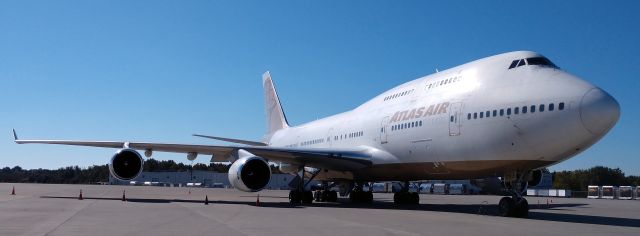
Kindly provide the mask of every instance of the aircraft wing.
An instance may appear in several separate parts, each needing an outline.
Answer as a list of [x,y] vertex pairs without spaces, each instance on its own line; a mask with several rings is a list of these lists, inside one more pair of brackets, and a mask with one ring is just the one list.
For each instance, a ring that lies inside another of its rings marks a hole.
[[226,161],[240,149],[245,150],[270,161],[276,161],[294,164],[303,164],[319,168],[323,168],[342,171],[349,171],[359,169],[371,165],[371,153],[376,150],[366,147],[360,147],[349,149],[307,148],[293,148],[261,146],[228,146],[206,145],[180,144],[139,142],[105,141],[51,140],[20,140],[14,135],[16,144],[50,144],[80,146],[98,147],[107,148],[129,148],[139,150],[149,150],[162,152],[181,153],[196,153],[204,155],[213,155],[212,161]]

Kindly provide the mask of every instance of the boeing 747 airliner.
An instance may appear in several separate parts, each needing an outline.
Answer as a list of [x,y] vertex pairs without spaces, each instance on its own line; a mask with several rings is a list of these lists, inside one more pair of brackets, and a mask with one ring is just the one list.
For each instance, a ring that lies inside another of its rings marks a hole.
[[329,189],[333,186],[340,186],[340,193],[357,202],[372,202],[372,192],[362,190],[365,183],[373,181],[402,181],[405,187],[394,195],[394,202],[400,204],[418,204],[418,194],[409,192],[408,181],[447,179],[470,179],[501,176],[505,190],[512,196],[502,198],[499,203],[500,213],[505,216],[527,217],[529,206],[523,195],[528,185],[539,183],[539,170],[572,157],[594,144],[616,124],[620,115],[620,105],[611,95],[594,85],[562,70],[545,57],[535,52],[517,51],[484,58],[401,84],[375,97],[352,110],[297,126],[289,126],[269,73],[262,75],[266,105],[267,133],[261,142],[202,135],[197,136],[231,142],[237,145],[200,145],[115,141],[31,140],[20,140],[14,132],[15,142],[19,144],[35,143],[118,148],[109,165],[111,174],[118,179],[131,180],[141,174],[144,160],[138,151],[143,151],[146,157],[150,157],[153,151],[185,153],[190,161],[200,154],[213,156],[214,161],[230,161],[229,181],[237,189],[251,192],[260,191],[270,181],[271,171],[267,161],[279,162],[282,171],[300,176],[298,186],[290,191],[289,199],[292,204],[311,203],[315,197],[306,187],[310,180],[321,180],[325,189],[316,192],[315,201],[337,201],[337,192]]

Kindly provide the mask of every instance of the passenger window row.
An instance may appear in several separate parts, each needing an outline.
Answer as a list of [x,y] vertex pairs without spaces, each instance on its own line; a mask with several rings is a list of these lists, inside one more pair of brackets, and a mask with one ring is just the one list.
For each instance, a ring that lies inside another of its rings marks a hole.
[[412,90],[409,90],[401,92],[391,95],[385,97],[384,100],[385,101],[393,99],[407,95],[413,93],[414,89],[410,89]]
[[305,146],[310,145],[323,143],[324,141],[324,139],[322,138],[318,139],[317,139],[301,142],[301,146]]
[[353,138],[360,137],[364,135],[364,132],[362,131],[357,131],[359,132],[355,132],[342,135],[337,136],[339,135],[334,136],[334,140],[340,140],[349,138]]
[[413,121],[415,122],[410,122],[399,124],[398,124],[391,126],[392,131],[399,130],[408,129],[410,128],[421,127],[423,123],[421,122],[423,121]]
[[[549,111],[554,111],[556,108],[554,103],[550,103],[546,105],[545,104],[526,106],[510,108],[502,109],[497,109],[478,112],[470,113],[467,114],[467,120],[475,119],[479,119],[493,117],[501,116],[508,115],[506,116],[514,115],[530,113],[535,113],[537,107],[538,112],[544,112],[545,108]],[[557,110],[565,110],[565,103],[561,101],[558,105]]]
[[457,76],[434,82],[427,85],[427,90],[451,83],[457,82],[461,80],[462,78],[462,76],[461,75],[457,75]]

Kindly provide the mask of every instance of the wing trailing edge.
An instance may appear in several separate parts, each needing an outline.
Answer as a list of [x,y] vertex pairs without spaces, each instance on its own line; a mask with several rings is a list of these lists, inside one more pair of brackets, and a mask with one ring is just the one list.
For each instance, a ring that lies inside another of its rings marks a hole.
[[198,137],[212,139],[219,140],[227,142],[242,144],[253,146],[268,146],[266,143],[253,141],[237,139],[228,138],[213,136],[203,135],[197,134],[193,134],[193,136]]

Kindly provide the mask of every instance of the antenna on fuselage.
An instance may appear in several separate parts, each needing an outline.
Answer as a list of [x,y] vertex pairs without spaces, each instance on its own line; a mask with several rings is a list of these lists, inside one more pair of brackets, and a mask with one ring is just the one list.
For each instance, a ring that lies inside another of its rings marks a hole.
[[436,67],[435,71],[436,69],[436,73],[439,73],[439,71]]

